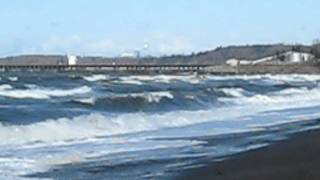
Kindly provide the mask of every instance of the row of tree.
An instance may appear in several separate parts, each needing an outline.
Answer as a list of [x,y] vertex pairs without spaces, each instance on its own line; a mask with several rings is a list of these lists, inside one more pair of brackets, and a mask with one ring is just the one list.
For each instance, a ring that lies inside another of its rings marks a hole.
[[298,45],[300,44],[294,45],[292,46],[291,50],[297,52],[305,52],[310,53],[314,55],[316,59],[320,59],[320,40],[314,40],[313,44],[310,46]]
[[320,59],[320,43],[315,43],[317,44],[313,44],[311,49],[311,53],[318,59]]

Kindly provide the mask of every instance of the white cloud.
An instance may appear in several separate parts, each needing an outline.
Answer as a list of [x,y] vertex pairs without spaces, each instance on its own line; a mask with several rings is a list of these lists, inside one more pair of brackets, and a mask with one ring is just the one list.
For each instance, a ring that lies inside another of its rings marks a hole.
[[76,34],[69,37],[55,37],[57,36],[52,37],[40,44],[39,48],[38,48],[41,53],[60,53],[58,54],[65,53],[79,54],[96,55],[113,55],[116,51],[117,47],[113,41],[109,39],[89,40],[82,38],[78,35]]
[[192,51],[192,47],[191,43],[184,39],[175,38],[177,39],[172,38],[174,39],[169,39],[164,42],[163,42],[158,45],[159,47],[159,52],[162,54],[178,54],[182,53],[182,54],[186,53],[190,53]]
[[[106,38],[97,39],[93,39],[85,38],[77,34],[66,36],[52,36],[46,39],[39,43],[35,43],[27,45],[23,42],[19,44],[22,45],[15,48],[17,53],[28,54],[67,54],[107,56],[116,56],[121,54],[125,52],[131,53],[138,49],[142,50],[142,54],[149,55],[159,55],[182,54],[188,54],[194,51],[194,47],[192,43],[186,38],[182,36],[178,36],[164,33],[154,33],[148,35],[144,38],[138,39],[129,39],[126,41],[121,42]],[[148,43],[148,48],[143,48],[147,45]]]
[[150,49],[157,54],[163,55],[164,54],[182,54],[191,53],[194,49],[194,45],[186,38],[182,36],[172,35],[164,33],[156,33],[149,35],[149,38],[144,39],[151,44]]

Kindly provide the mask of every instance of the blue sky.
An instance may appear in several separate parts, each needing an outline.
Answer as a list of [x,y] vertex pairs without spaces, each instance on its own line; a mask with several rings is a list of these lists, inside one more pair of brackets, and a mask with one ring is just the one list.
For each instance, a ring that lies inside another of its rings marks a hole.
[[0,56],[23,54],[63,54],[70,53],[82,55],[93,55],[116,56],[124,52],[131,52],[144,46],[144,44],[149,44],[149,48],[143,53],[157,55],[183,53],[212,49],[218,46],[245,44],[272,43],[293,43],[297,42],[310,44],[314,38],[320,38],[320,24],[318,19],[320,15],[320,0],[314,0],[177,0],[47,0],[2,0],[0,4]]

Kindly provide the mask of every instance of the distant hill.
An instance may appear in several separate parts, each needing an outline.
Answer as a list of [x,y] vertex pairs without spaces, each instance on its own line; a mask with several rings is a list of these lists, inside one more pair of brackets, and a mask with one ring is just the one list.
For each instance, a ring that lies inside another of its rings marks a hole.
[[67,58],[66,56],[56,55],[22,55],[20,56],[14,56],[2,58],[0,60],[0,64],[17,65],[31,65],[35,64],[50,65],[55,65],[61,63],[67,62]]
[[[213,50],[187,55],[175,55],[159,57],[147,57],[138,59],[134,58],[123,58],[117,57],[113,58],[105,57],[79,57],[79,63],[82,64],[110,64],[114,63],[121,64],[188,64],[225,64],[227,60],[234,58],[242,60],[253,60],[275,55],[275,54],[293,50],[299,52],[306,52],[314,54],[318,58],[320,58],[320,45],[309,46],[303,45],[293,45],[275,44],[273,45],[256,45],[236,46],[220,47]],[[65,64],[67,60],[66,56],[58,55],[26,55],[22,56],[18,56],[2,58],[0,60],[0,64],[47,64]]]
[[275,55],[275,54],[284,52],[292,50],[302,52],[311,52],[312,46],[294,45],[290,45],[276,44],[274,45],[268,45],[236,46],[220,47],[214,50],[199,53],[185,56],[180,56],[182,55],[163,57],[161,58],[163,61],[179,63],[186,62],[190,63],[219,64],[225,64],[226,61],[233,58],[238,59],[249,60],[253,60]]

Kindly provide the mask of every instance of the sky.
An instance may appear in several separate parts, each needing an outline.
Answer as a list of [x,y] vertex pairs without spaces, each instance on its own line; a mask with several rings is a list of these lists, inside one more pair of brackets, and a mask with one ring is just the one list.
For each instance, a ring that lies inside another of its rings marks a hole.
[[320,13],[320,0],[315,0],[49,0],[0,0],[0,56],[7,56],[25,54],[69,54],[107,56],[116,56],[137,50],[141,50],[144,55],[186,54],[213,49],[219,46],[250,44],[289,43],[298,43],[311,44],[314,38],[320,38],[320,25],[319,21]]

